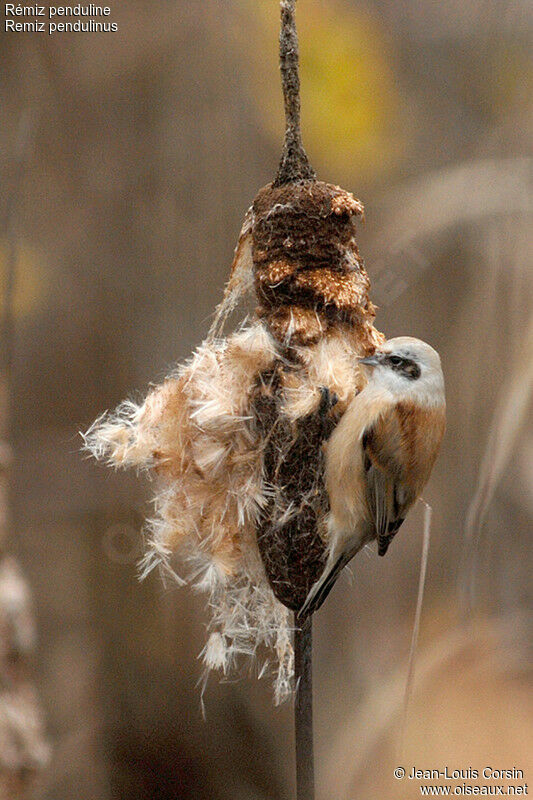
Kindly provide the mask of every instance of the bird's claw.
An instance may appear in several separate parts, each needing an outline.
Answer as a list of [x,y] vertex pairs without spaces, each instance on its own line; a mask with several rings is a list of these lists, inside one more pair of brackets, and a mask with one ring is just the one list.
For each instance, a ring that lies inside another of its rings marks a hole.
[[318,409],[318,414],[325,416],[338,402],[338,395],[334,392],[330,390],[327,386],[321,386],[320,389],[321,394],[321,398]]

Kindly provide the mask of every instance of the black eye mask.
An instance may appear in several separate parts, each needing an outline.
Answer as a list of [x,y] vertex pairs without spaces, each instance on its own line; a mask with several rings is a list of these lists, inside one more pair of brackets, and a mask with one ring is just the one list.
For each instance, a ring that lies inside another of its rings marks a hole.
[[391,355],[384,358],[384,363],[392,369],[408,379],[409,380],[415,380],[419,378],[421,373],[420,367],[414,360],[396,355]]

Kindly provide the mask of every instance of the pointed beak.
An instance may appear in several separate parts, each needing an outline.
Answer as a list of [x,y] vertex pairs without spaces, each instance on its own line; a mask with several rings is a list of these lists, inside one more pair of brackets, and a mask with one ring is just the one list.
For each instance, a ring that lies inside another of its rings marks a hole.
[[362,364],[368,366],[373,366],[371,367],[377,366],[380,362],[379,354],[376,353],[371,356],[364,357],[358,359],[359,364]]

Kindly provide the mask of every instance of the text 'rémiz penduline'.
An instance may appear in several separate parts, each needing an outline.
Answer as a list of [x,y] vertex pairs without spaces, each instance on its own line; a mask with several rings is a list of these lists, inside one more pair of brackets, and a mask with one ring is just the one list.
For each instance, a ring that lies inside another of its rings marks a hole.
[[[5,32],[48,32],[49,34],[65,32],[115,32],[119,29],[117,23],[104,19],[110,16],[111,10],[110,6],[85,5],[79,4],[72,6],[54,6],[26,5],[11,3],[5,3],[4,7],[5,15]],[[60,21],[61,17],[74,18],[74,21]],[[52,22],[45,22],[42,17],[55,20]],[[23,21],[19,17],[27,18]],[[105,18],[101,20],[93,18]],[[32,18],[30,22],[26,20]]]

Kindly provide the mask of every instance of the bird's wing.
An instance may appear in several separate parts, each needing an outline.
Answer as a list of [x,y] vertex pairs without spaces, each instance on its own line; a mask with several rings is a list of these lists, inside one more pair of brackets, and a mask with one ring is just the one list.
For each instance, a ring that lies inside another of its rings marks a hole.
[[[422,409],[400,403],[395,406],[383,409],[363,431],[361,437],[363,483],[365,488],[363,502],[367,506],[361,524],[372,530],[366,530],[372,539],[372,531],[378,542],[378,553],[384,555],[410,508],[422,490],[430,474],[445,428],[444,408]],[[323,574],[312,588],[299,614],[303,617],[314,613],[322,604],[331,590],[343,568],[362,546],[361,530],[354,530],[354,537],[342,541],[342,550],[336,547],[332,550]],[[346,450],[345,437],[341,437],[334,462],[342,466],[341,472],[334,473],[334,478],[337,482],[349,469],[349,455]]]
[[[402,432],[396,419],[391,420],[388,413],[379,418],[365,429],[361,439],[365,488],[366,516],[370,526],[374,528],[380,555],[385,555],[389,545],[404,519],[409,507],[416,498],[405,487],[405,472],[402,456]],[[360,531],[356,531],[356,537],[343,542],[342,552],[332,552],[322,575],[310,591],[299,613],[302,618],[312,614],[320,608],[333,587],[341,571],[361,547]]]
[[375,527],[379,555],[385,555],[392,540],[429,477],[443,432],[441,412],[436,413],[433,421],[434,413],[398,404],[388,413],[381,416],[365,430],[362,437],[363,465],[365,474],[367,506],[370,518]]

